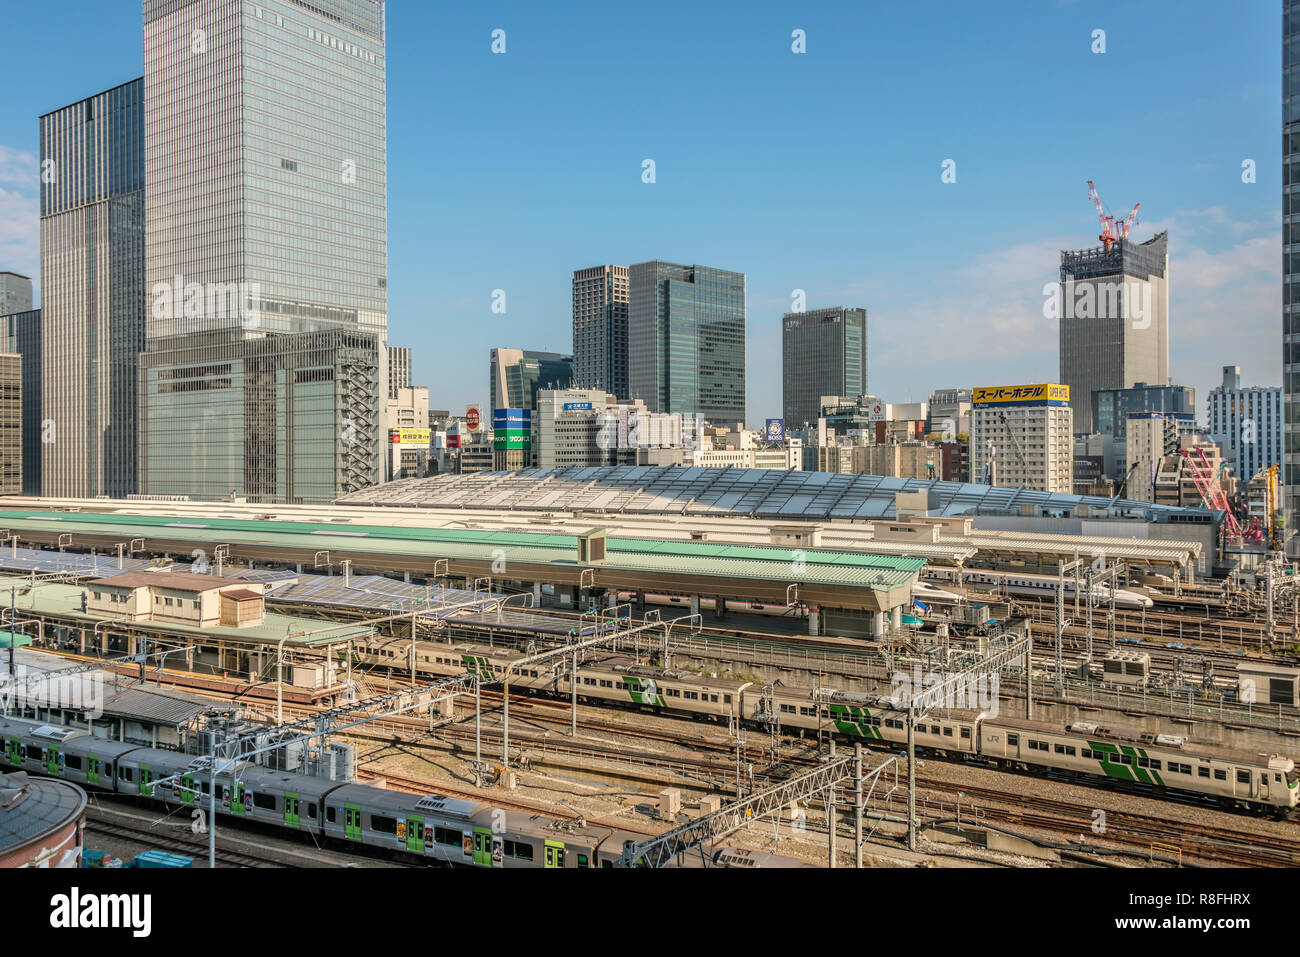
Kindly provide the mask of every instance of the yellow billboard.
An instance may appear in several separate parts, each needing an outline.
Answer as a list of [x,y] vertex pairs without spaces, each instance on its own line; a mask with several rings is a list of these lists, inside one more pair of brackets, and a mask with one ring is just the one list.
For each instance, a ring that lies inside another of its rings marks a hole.
[[1009,404],[1041,404],[1064,405],[1070,402],[1070,390],[1068,384],[1040,384],[986,387],[978,387],[973,390],[972,401],[974,405]]
[[389,429],[390,444],[427,446],[431,443],[431,430],[427,429],[405,428]]

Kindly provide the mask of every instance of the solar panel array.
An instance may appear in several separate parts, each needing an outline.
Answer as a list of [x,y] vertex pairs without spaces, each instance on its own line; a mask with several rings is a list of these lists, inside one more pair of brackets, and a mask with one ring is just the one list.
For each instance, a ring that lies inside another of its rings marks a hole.
[[1081,505],[1118,514],[1147,515],[1184,512],[1189,510],[1141,502],[966,483],[898,478],[878,475],[760,469],[659,466],[535,468],[511,472],[484,472],[401,480],[343,496],[337,504],[545,511],[583,511],[608,513],[737,516],[782,520],[861,519],[895,517],[895,496],[900,492],[929,492],[938,501],[931,513],[945,516],[1018,513],[1026,505],[1037,514],[1072,514]]

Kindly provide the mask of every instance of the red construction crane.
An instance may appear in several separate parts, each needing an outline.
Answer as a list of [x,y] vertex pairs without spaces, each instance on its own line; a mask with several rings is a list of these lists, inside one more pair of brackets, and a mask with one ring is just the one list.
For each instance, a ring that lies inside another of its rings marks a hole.
[[1207,509],[1225,512],[1224,525],[1225,540],[1230,544],[1242,545],[1245,534],[1230,507],[1226,494],[1219,484],[1218,479],[1203,450],[1199,447],[1195,449],[1199,462],[1194,461],[1190,449],[1180,449],[1179,454],[1185,459],[1187,469]]
[[1089,198],[1093,203],[1097,211],[1101,228],[1099,238],[1107,251],[1113,243],[1119,239],[1127,239],[1133,226],[1139,221],[1138,216],[1139,203],[1135,205],[1125,219],[1117,222],[1117,217],[1107,213],[1093,182],[1088,180]]

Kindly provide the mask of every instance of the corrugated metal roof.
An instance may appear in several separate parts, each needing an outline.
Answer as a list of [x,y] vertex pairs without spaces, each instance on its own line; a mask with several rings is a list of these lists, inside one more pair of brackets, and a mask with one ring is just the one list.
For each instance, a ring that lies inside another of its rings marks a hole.
[[151,723],[173,726],[186,724],[196,715],[219,703],[211,700],[160,689],[134,687],[106,696],[101,710],[106,714]]

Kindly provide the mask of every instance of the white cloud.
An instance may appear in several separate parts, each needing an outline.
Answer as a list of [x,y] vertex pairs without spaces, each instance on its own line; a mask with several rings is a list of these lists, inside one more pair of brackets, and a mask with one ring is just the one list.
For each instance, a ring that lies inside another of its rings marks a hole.
[[37,158],[32,154],[0,145],[0,269],[9,269],[31,276],[38,285],[39,255],[39,207],[37,195]]

